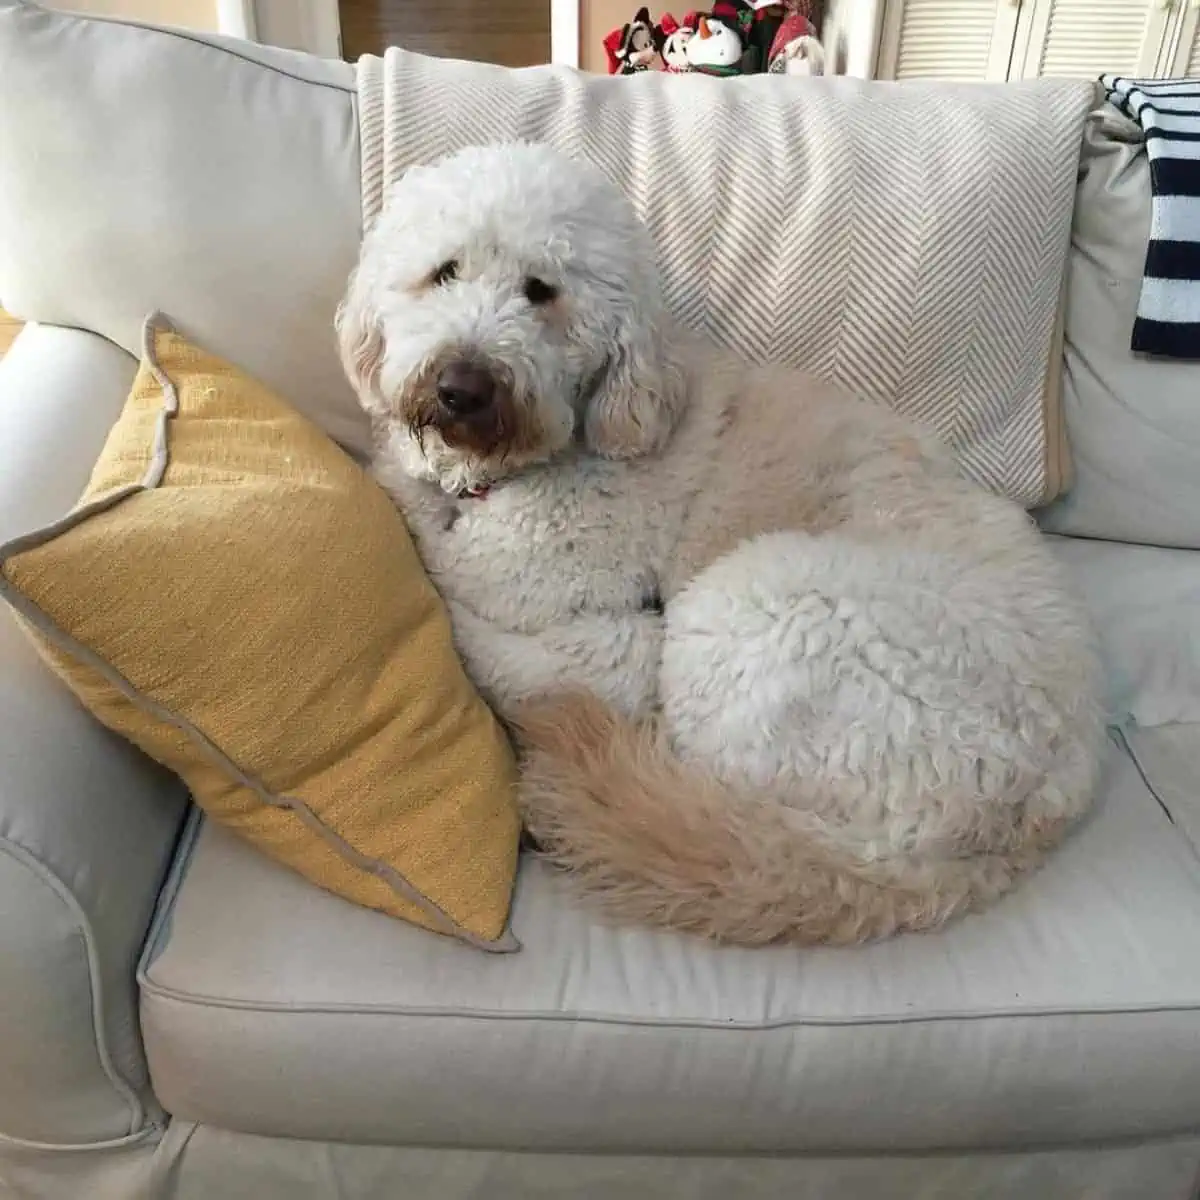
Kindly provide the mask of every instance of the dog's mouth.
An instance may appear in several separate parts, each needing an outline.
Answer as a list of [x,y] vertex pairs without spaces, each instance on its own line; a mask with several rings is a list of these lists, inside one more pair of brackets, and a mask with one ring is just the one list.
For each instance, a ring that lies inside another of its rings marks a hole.
[[537,452],[542,440],[542,431],[536,417],[536,406],[519,394],[511,374],[503,366],[475,357],[453,357],[432,368],[400,401],[400,415],[424,455],[428,432],[435,431],[444,447],[470,458],[501,465],[510,458],[525,459]]
[[437,431],[445,447],[482,458],[503,457],[517,439],[516,431],[517,423],[514,405],[498,403],[485,412],[469,414],[450,414],[444,411],[435,398],[418,404],[408,420],[409,431],[424,451],[426,434],[431,430]]

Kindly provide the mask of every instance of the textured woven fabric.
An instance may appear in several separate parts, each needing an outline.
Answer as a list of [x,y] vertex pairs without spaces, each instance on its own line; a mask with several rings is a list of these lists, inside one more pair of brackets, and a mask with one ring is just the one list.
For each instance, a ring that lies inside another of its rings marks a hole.
[[1152,221],[1139,303],[1131,338],[1132,351],[1190,360],[1200,358],[1200,78],[1169,79],[1129,79],[1106,73],[1101,79],[1111,104],[1140,125],[1146,145],[1152,192]]
[[507,740],[461,670],[443,609],[417,558],[403,521],[375,483],[323,433],[255,382],[167,330],[148,326],[147,355],[79,506],[63,521],[0,548],[0,594],[12,604],[52,666],[99,719],[179,774],[208,814],[323,888],[352,901],[492,949],[514,949],[507,925],[520,831],[513,798],[514,766]]
[[1096,95],[1093,83],[1038,80],[1016,85],[885,84],[842,79],[711,79],[653,73],[617,80],[550,66],[520,71],[428,58],[393,48],[384,59],[364,56],[358,66],[364,220],[377,215],[387,188],[407,166],[473,143],[518,139],[542,140],[596,163],[624,188],[657,239],[668,301],[676,316],[751,360],[777,360],[802,367],[925,421],[955,448],[965,474],[1029,507],[1046,502],[1062,491],[1068,476],[1058,408],[1058,318],[1084,118]]

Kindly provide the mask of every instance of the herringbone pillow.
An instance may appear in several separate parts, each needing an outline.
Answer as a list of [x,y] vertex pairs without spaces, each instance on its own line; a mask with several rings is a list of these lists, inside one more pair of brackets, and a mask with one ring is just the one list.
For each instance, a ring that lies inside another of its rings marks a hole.
[[383,59],[364,55],[358,66],[363,212],[368,223],[380,210],[389,187],[407,168],[472,144],[519,139],[544,142],[598,166],[624,189],[656,240],[666,300],[675,318],[743,357],[802,368],[922,421],[951,445],[966,476],[1029,507],[1047,503],[1068,486],[1070,467],[1060,409],[1061,338],[1057,329],[1084,122],[1096,92],[1085,80],[1033,80],[1003,85],[751,77],[725,79],[649,71],[633,77],[599,77],[556,67],[514,71],[485,64],[429,58],[393,47]]

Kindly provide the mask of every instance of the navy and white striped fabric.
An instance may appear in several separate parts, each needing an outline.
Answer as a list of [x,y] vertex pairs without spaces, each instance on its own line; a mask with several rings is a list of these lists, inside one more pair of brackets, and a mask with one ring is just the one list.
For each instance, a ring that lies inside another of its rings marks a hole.
[[1141,80],[1105,75],[1101,79],[1111,102],[1140,125],[1144,132],[1151,175],[1152,223],[1141,293],[1132,336],[1133,351],[1177,358],[1200,359],[1200,79]]

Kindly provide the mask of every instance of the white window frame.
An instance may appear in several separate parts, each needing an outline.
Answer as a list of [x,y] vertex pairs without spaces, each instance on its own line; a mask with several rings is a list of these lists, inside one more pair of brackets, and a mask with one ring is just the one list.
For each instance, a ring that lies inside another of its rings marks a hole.
[[580,0],[550,0],[551,62],[555,64],[578,68],[580,64],[580,43],[581,37]]
[[1172,75],[1177,72],[1182,74],[1186,66],[1194,40],[1200,32],[1200,0],[1187,0],[1181,6],[1178,22],[1164,53],[1163,75]]
[[216,6],[218,22],[218,31],[227,35],[258,42],[257,17],[254,0],[216,0]]
[[341,33],[338,0],[217,0],[218,26],[220,32],[250,40],[279,45],[329,58],[341,58]]

